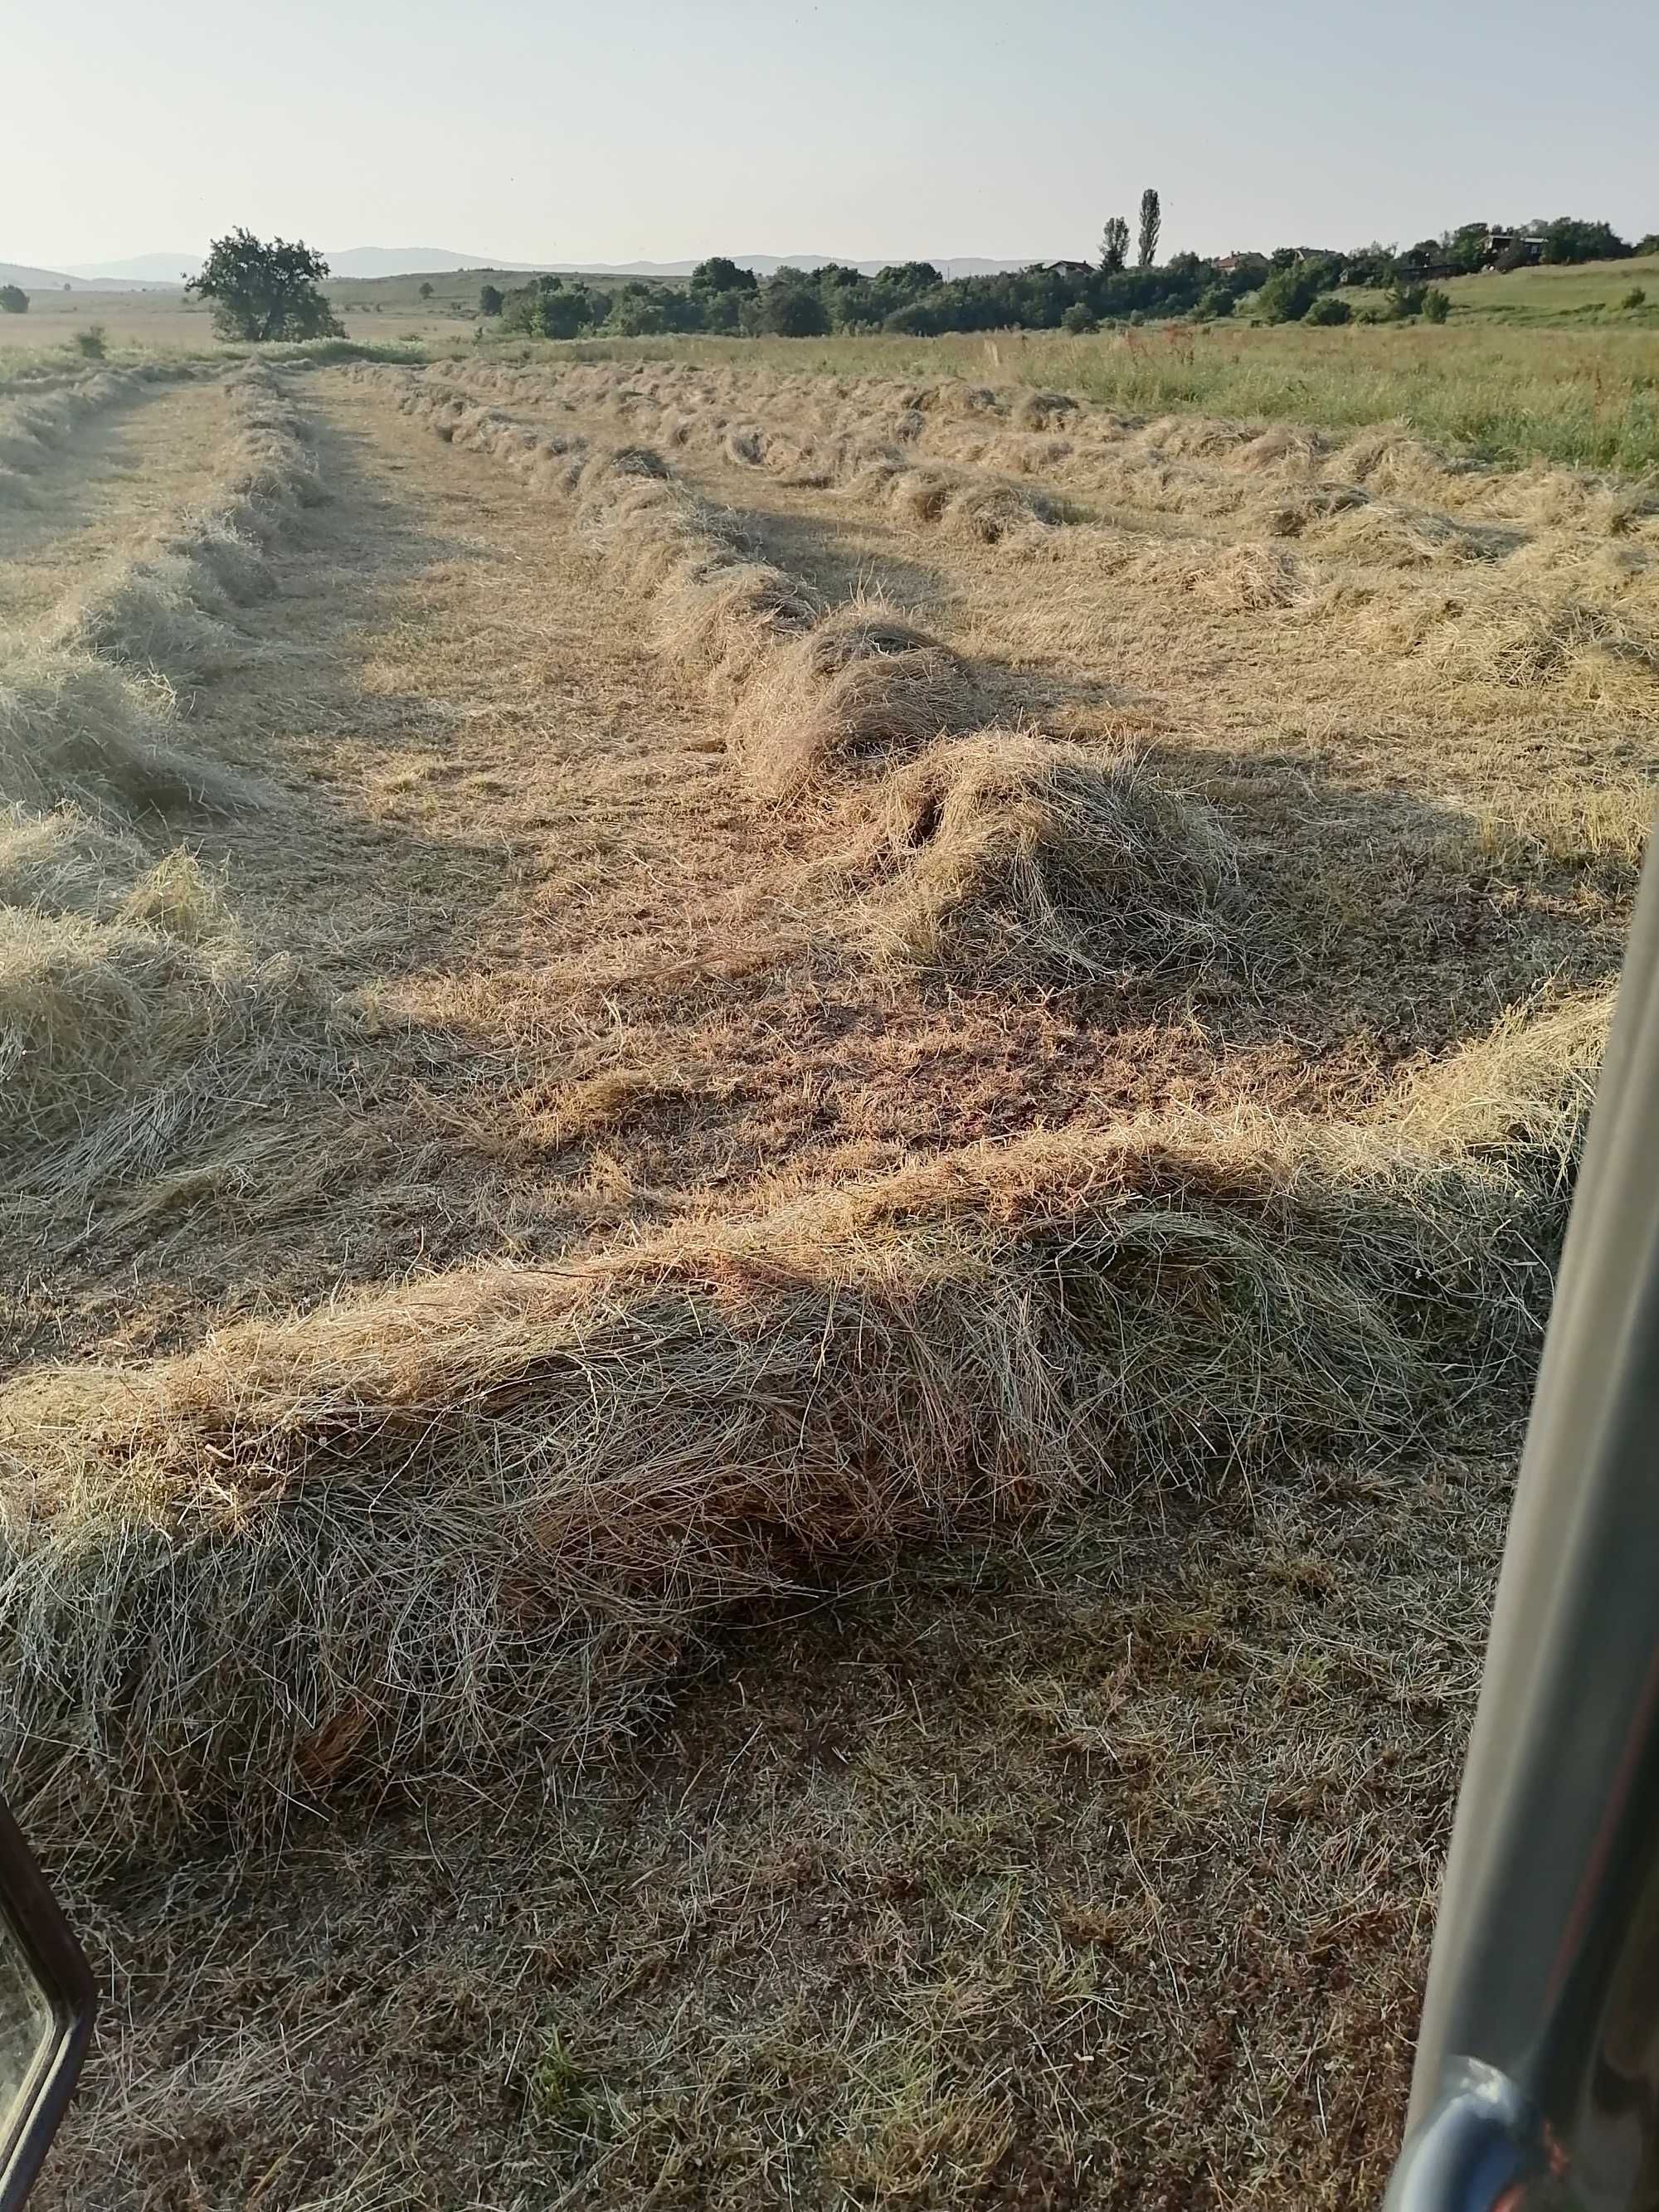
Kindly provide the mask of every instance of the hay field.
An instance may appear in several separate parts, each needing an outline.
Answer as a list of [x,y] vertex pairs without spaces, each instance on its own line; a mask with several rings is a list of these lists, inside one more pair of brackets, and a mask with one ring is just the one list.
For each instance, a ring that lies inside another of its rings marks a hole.
[[1019,383],[785,374],[752,362],[240,369],[228,379],[73,385],[0,404],[0,994],[9,1323],[0,1387],[9,1791],[89,1933],[109,1997],[99,2051],[44,2201],[137,2207],[1341,2205],[1374,2197],[1397,2139],[1416,2006],[1516,1443],[1651,805],[1659,646],[1659,501],[1629,475],[1480,469],[1409,434],[1109,410]]
[[[1258,326],[1244,321],[1155,324],[1078,337],[1051,331],[919,338],[879,336],[797,340],[690,337],[671,340],[592,337],[551,349],[497,340],[488,349],[504,357],[561,356],[644,363],[666,358],[705,368],[806,369],[842,380],[876,375],[924,383],[947,374],[973,385],[1022,384],[1152,418],[1173,410],[1351,431],[1394,421],[1442,447],[1489,463],[1521,467],[1535,462],[1639,472],[1659,465],[1659,415],[1654,392],[1655,335],[1643,311],[1596,315],[1589,327],[1572,307],[1537,303],[1553,298],[1553,271],[1531,271],[1534,305],[1511,320],[1483,312],[1488,292],[1463,292],[1446,325]],[[1462,286],[1522,284],[1519,276],[1455,280]],[[1626,287],[1642,282],[1644,263],[1622,263]]]

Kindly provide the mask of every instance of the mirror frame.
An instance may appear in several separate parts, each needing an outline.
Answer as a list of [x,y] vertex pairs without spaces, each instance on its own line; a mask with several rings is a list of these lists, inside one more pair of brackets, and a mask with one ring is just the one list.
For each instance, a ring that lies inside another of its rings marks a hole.
[[18,2100],[18,2109],[0,2131],[0,2212],[15,2212],[23,2203],[68,2108],[89,2045],[96,2005],[94,1985],[88,1961],[13,1817],[0,1798],[0,1909],[34,1969],[52,2008],[53,2032]]

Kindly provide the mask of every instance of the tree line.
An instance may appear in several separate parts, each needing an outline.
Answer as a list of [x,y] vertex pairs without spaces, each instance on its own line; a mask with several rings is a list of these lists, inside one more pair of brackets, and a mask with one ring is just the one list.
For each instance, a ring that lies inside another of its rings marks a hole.
[[1493,268],[1615,258],[1659,251],[1659,234],[1631,245],[1603,222],[1561,217],[1515,228],[1474,222],[1402,249],[1376,244],[1346,251],[1304,246],[1207,258],[1188,252],[1157,260],[1162,213],[1158,192],[1151,188],[1142,195],[1133,266],[1127,218],[1109,216],[1094,262],[1036,264],[1020,270],[951,279],[925,260],[892,264],[871,276],[841,263],[811,270],[785,264],[763,281],[726,256],[704,259],[684,285],[636,280],[605,289],[570,276],[542,276],[507,291],[484,285],[479,311],[510,332],[560,339],[587,335],[648,336],[675,332],[805,337],[884,331],[919,337],[1006,328],[1092,330],[1101,324],[1182,317],[1203,321],[1231,316],[1246,299],[1259,320],[1346,322],[1357,313],[1336,290],[1357,286],[1376,295],[1358,309],[1358,319],[1443,319],[1450,301],[1433,280]]
[[[1150,187],[1140,198],[1135,265],[1128,265],[1129,222],[1117,214],[1107,218],[1096,261],[1040,263],[1013,271],[950,280],[926,260],[890,264],[872,276],[842,263],[810,270],[783,265],[764,282],[727,256],[701,261],[684,286],[633,281],[609,289],[550,274],[505,291],[489,283],[481,289],[478,311],[508,331],[566,339],[592,332],[641,337],[677,331],[799,337],[882,331],[921,336],[1008,328],[1092,330],[1103,323],[1185,317],[1203,321],[1232,315],[1243,301],[1258,320],[1347,322],[1355,312],[1337,288],[1368,289],[1376,295],[1358,319],[1445,319],[1450,299],[1430,278],[1539,262],[1554,264],[1659,252],[1659,233],[1630,245],[1604,222],[1564,217],[1518,228],[1470,223],[1402,251],[1376,244],[1343,253],[1302,246],[1207,258],[1187,252],[1158,262],[1163,211],[1158,191]],[[323,258],[300,242],[261,240],[240,228],[217,240],[185,292],[211,302],[219,334],[255,342],[343,335],[319,284],[330,273]],[[28,295],[13,285],[0,289],[0,310],[26,312]]]

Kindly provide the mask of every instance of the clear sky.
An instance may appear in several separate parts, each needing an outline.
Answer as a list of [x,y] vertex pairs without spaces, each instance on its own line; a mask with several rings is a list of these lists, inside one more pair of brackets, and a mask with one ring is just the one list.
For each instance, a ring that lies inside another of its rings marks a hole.
[[1164,251],[1410,240],[1456,222],[1566,212],[1607,218],[1628,234],[1659,228],[1655,88],[1659,77],[1659,9],[1651,0],[12,0],[5,13],[6,122],[0,137],[0,258],[51,267],[200,246],[235,222],[329,246],[422,245],[526,262],[674,259],[712,252],[1010,257],[1091,254],[1107,213],[1133,215],[1143,185],[1162,191]]

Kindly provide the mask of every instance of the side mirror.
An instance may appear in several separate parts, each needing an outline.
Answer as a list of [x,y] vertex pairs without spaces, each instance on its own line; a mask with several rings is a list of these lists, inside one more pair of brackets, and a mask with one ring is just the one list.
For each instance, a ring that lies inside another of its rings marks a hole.
[[0,1801],[0,2212],[13,2212],[23,2203],[69,2105],[89,2041],[95,2005],[93,1979],[86,1960],[15,1821]]

